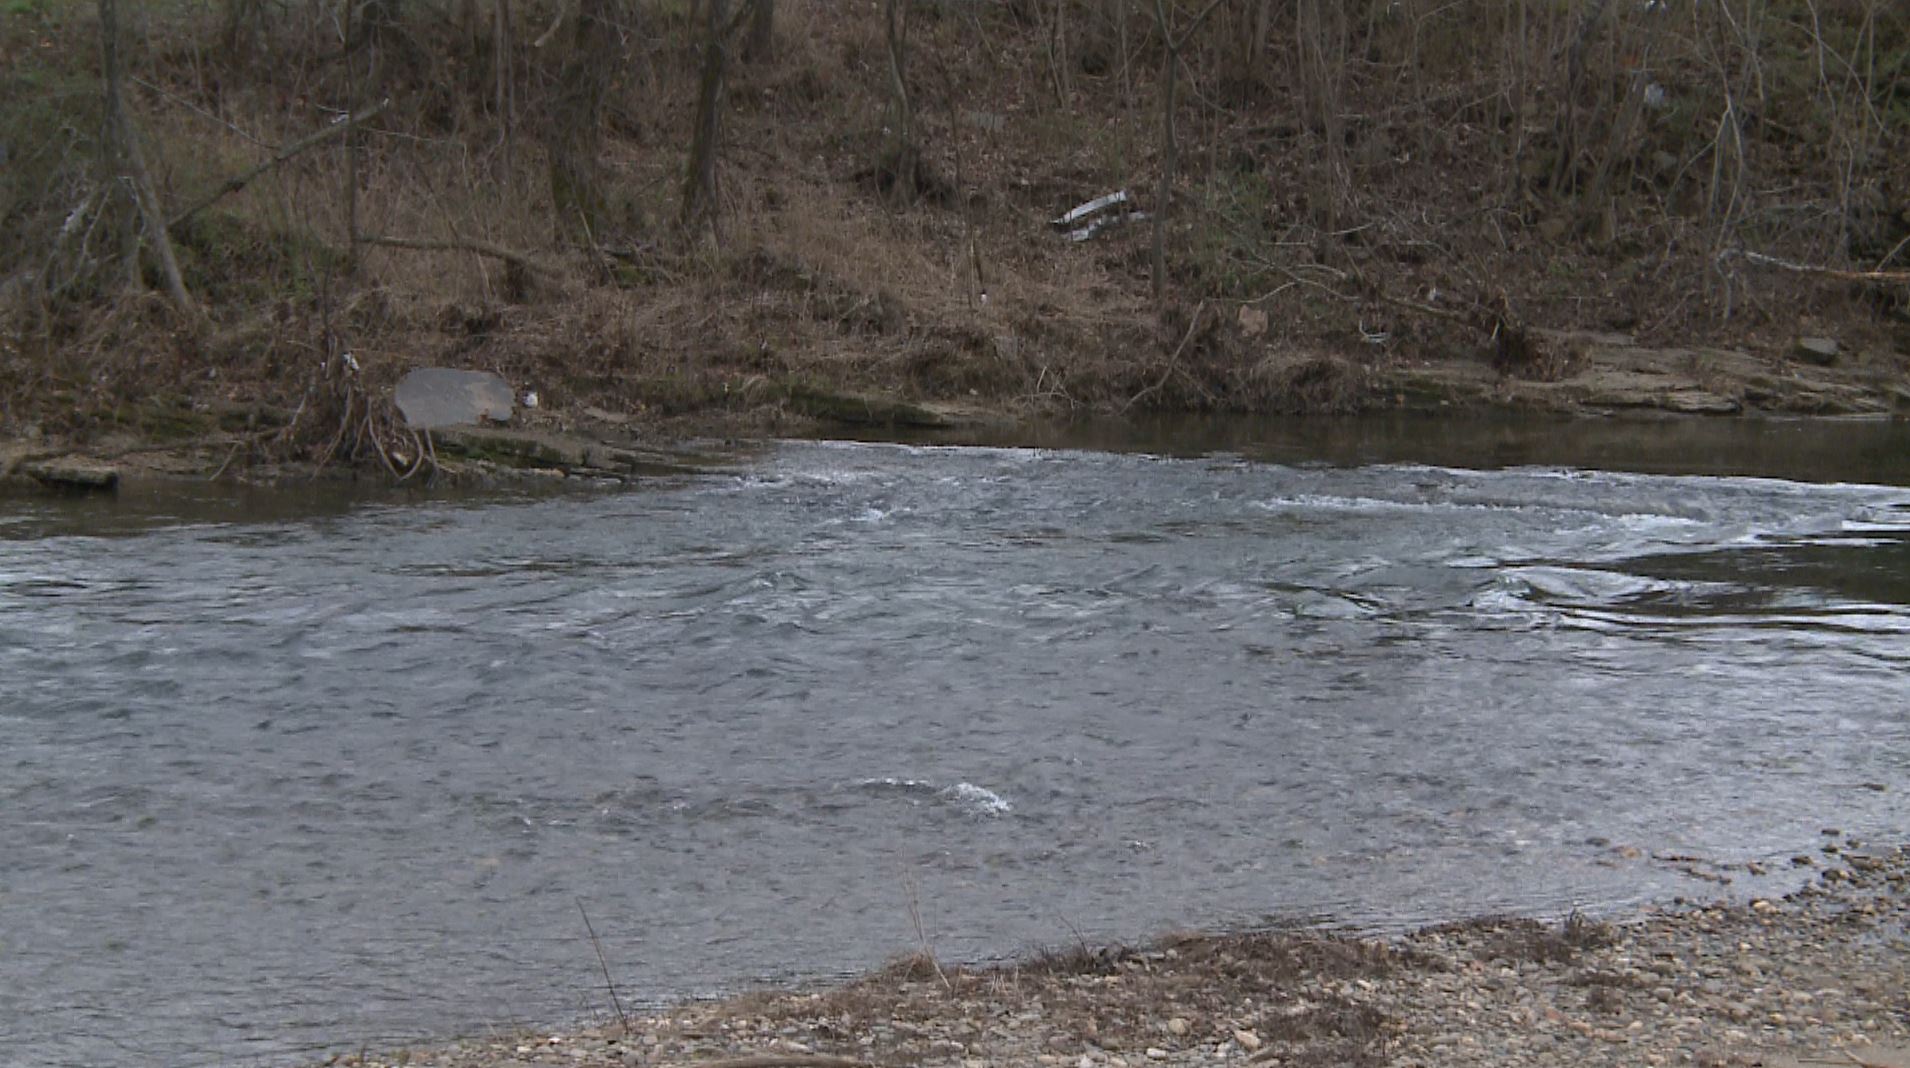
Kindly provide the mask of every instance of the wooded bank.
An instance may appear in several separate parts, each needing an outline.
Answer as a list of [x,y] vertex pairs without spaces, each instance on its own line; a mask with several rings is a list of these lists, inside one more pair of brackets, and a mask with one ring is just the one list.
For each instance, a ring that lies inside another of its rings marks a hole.
[[[514,0],[166,0],[144,4],[6,0],[0,62],[0,422],[85,437],[125,428],[125,411],[159,393],[189,406],[256,402],[300,415],[275,448],[322,448],[340,412],[422,362],[489,368],[563,405],[642,415],[737,412],[791,391],[748,388],[760,380],[1038,414],[1159,408],[1315,411],[1403,403],[1400,370],[1493,377],[1510,399],[1596,370],[1611,340],[1729,353],[1781,381],[1805,336],[1833,339],[1830,372],[1888,397],[1910,353],[1910,9],[1887,0],[1459,0]],[[1073,242],[1048,223],[1091,198],[1124,189],[1125,208]],[[1745,386],[1673,367],[1744,409]]]

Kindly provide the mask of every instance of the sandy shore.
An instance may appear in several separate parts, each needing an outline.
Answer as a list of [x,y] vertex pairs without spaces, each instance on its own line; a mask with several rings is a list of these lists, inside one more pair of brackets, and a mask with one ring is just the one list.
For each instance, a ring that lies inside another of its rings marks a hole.
[[1826,1065],[1910,1067],[1910,849],[1874,849],[1829,835],[1812,884],[1780,900],[1660,908],[1611,922],[1480,919],[1387,938],[1358,939],[1309,932],[1170,936],[1144,948],[1078,951],[982,971],[941,967],[922,956],[844,986],[753,994],[609,1022],[586,1030],[491,1036],[447,1046],[334,1058],[326,1064],[472,1068],[522,1065],[843,1068],[860,1065],[966,1068],[1001,1065],[1107,1068],[1192,1064],[1465,1066],[1562,1065]]

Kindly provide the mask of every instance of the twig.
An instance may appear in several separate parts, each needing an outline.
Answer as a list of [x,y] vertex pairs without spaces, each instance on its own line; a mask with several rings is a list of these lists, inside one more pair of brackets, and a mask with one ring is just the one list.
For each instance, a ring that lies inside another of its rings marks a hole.
[[390,106],[388,98],[359,115],[348,115],[286,147],[269,159],[247,171],[227,179],[212,193],[173,217],[167,224],[168,230],[176,230],[198,213],[212,206],[225,197],[241,190],[262,175],[295,156],[327,140],[342,134],[356,125],[376,116]]
[[1889,264],[1906,246],[1910,246],[1910,235],[1901,240],[1895,247],[1878,262],[1876,270],[1881,270]]
[[621,1005],[607,965],[607,961],[600,942],[595,932],[581,898],[576,898],[576,902],[599,961],[609,997],[620,1022],[627,1032],[629,1028],[629,1021]]
[[1152,385],[1143,389],[1129,398],[1120,411],[1124,414],[1143,398],[1161,389],[1174,372],[1178,370],[1180,357],[1195,335],[1207,306],[1206,300],[1198,304],[1187,332],[1170,357],[1168,365],[1158,380]]

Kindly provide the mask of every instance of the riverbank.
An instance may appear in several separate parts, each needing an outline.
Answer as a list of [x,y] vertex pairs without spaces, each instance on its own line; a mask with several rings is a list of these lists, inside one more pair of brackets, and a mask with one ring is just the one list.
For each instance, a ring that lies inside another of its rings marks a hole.
[[1886,377],[1835,381],[1797,376],[1785,379],[1797,399],[1835,397],[1832,412],[1751,409],[1724,420],[1690,410],[1728,401],[1679,374],[1626,371],[1540,385],[1526,383],[1516,403],[1492,399],[1505,385],[1461,368],[1430,366],[1411,371],[1416,395],[1438,402],[1337,415],[1261,417],[1240,413],[1148,413],[1034,418],[975,405],[838,396],[846,412],[827,419],[777,404],[646,421],[596,408],[518,410],[508,425],[456,428],[400,438],[389,456],[417,469],[393,472],[371,454],[326,461],[262,450],[258,434],[243,431],[161,438],[130,431],[92,438],[40,433],[0,442],[0,492],[110,491],[133,482],[149,488],[184,482],[261,486],[322,482],[371,488],[408,484],[469,489],[578,482],[623,482],[721,469],[749,450],[746,442],[808,437],[1187,454],[1222,450],[1282,462],[1321,460],[1338,463],[1417,462],[1467,467],[1549,464],[1668,474],[1732,474],[1904,484],[1910,468],[1895,461],[1903,416],[1884,414],[1903,390]]
[[1168,936],[1144,948],[1074,950],[985,969],[944,967],[925,953],[858,981],[826,988],[760,993],[625,1018],[582,1030],[497,1036],[443,1047],[331,1058],[326,1064],[464,1068],[542,1065],[782,1068],[914,1065],[954,1068],[1012,1065],[1099,1068],[1203,1064],[1416,1066],[1623,1065],[1910,1066],[1910,851],[1867,848],[1827,832],[1823,852],[1791,862],[1816,874],[1808,885],[1777,900],[1666,906],[1603,922],[1574,915],[1559,922],[1487,918],[1373,939],[1312,932]]

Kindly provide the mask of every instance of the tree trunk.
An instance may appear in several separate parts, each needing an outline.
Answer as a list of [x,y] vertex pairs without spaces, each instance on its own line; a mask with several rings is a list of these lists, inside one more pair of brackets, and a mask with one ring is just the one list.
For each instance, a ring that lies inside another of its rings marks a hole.
[[[150,241],[161,267],[169,297],[181,312],[195,319],[199,311],[186,290],[167,230],[166,222],[146,168],[136,130],[126,109],[123,90],[124,72],[119,53],[119,30],[116,0],[99,0],[102,70],[105,86],[105,155],[107,164],[134,204],[143,240]],[[132,238],[125,245],[131,257],[129,279],[138,279],[137,255],[141,238]]]
[[906,84],[908,18],[904,0],[884,0],[885,34],[891,99],[888,134],[882,167],[889,179],[889,195],[898,202],[912,201],[918,187],[918,154],[913,127],[913,111]]
[[774,20],[775,0],[748,0],[751,4],[750,19],[744,46],[744,57],[752,61],[767,61],[774,57]]
[[719,144],[721,108],[726,73],[729,20],[729,0],[706,0],[706,37],[692,141],[686,168],[682,218],[686,227],[715,223],[717,187],[716,161]]
[[1265,44],[1271,29],[1273,0],[1258,0],[1254,7],[1248,44],[1249,78],[1258,83],[1263,78],[1262,70],[1266,54]]
[[557,95],[547,133],[551,196],[559,233],[571,239],[588,241],[602,234],[609,215],[600,162],[602,114],[618,52],[611,0],[580,0],[568,49],[559,71]]

